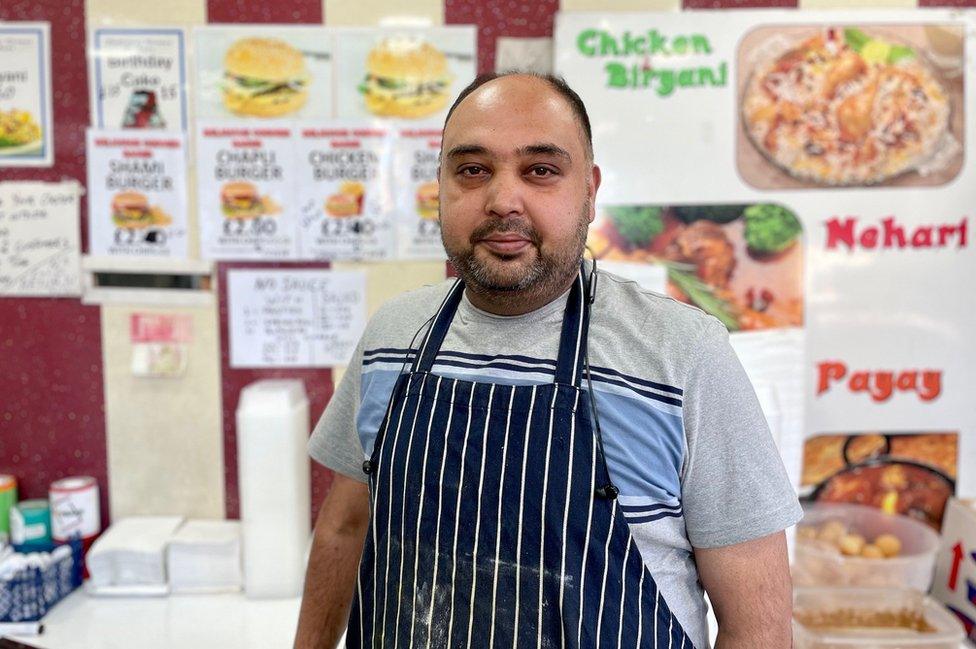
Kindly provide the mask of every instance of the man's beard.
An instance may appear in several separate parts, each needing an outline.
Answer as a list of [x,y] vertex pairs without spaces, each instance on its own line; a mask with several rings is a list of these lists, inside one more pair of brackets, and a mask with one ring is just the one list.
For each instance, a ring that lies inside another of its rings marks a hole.
[[[444,242],[448,258],[469,289],[479,294],[531,293],[536,296],[560,289],[579,268],[587,236],[589,205],[585,202],[578,215],[577,229],[571,244],[564,249],[544,252],[539,235],[527,221],[508,218],[495,218],[478,227],[469,238],[469,245],[461,249],[452,249]],[[528,240],[537,253],[528,264],[514,261],[506,262],[494,253],[488,253],[493,259],[485,260],[475,252],[476,242],[493,234],[516,233]]]

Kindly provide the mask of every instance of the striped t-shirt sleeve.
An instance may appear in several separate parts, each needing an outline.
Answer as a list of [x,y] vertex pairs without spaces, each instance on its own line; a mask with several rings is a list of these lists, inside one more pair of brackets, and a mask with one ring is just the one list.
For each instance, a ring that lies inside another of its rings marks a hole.
[[687,536],[693,547],[700,548],[723,547],[763,537],[795,524],[803,514],[750,381],[729,342],[727,331],[718,321],[712,321],[706,328],[697,363],[685,385],[683,415],[689,455],[681,486]]

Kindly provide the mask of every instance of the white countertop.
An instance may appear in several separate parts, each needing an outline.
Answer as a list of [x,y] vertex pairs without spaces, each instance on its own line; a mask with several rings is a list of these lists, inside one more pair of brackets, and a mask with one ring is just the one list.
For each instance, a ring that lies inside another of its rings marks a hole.
[[174,595],[156,598],[92,598],[79,589],[54,607],[44,619],[44,631],[41,635],[16,638],[28,644],[47,649],[272,649],[291,648],[298,617],[300,598],[269,600],[251,600],[240,594],[206,595]]
[[[30,645],[45,649],[287,649],[292,646],[300,604],[300,598],[266,600],[251,600],[240,594],[210,595],[176,595],[142,598],[126,597],[112,598],[87,596],[81,588],[51,609],[44,621],[44,633],[38,636],[15,637]],[[709,615],[710,639],[714,644],[716,627],[711,610]],[[964,642],[961,649],[968,649]]]

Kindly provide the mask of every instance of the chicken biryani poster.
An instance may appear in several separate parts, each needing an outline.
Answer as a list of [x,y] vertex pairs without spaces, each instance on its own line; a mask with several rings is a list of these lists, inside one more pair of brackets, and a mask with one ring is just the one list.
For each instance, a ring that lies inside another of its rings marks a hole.
[[188,254],[188,241],[185,137],[180,133],[150,133],[128,130],[107,130],[89,129],[87,136],[88,184],[88,222],[91,253],[97,255],[148,258],[186,258]]
[[30,167],[51,166],[53,159],[53,126],[51,100],[50,23],[0,23],[0,167]]
[[197,116],[207,119],[296,119],[359,118],[420,119],[443,116],[451,102],[476,73],[474,27],[465,26],[422,29],[373,28],[369,29],[281,26],[208,26],[195,29],[196,85],[194,91]]
[[594,144],[604,171],[602,199],[613,204],[649,202],[720,203],[762,192],[828,194],[840,189],[880,190],[907,187],[958,188],[964,179],[968,114],[966,86],[973,71],[972,57],[966,58],[966,33],[972,33],[973,16],[935,9],[927,12],[890,11],[809,13],[792,11],[698,12],[691,14],[618,14],[608,18],[586,13],[560,13],[554,30],[555,67],[584,98],[594,124]]

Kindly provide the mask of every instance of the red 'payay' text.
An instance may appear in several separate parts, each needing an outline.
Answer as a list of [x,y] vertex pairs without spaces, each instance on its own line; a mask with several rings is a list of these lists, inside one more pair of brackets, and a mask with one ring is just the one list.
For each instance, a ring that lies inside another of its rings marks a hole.
[[867,225],[860,223],[860,218],[853,216],[840,217],[834,216],[826,222],[827,234],[826,248],[831,250],[843,245],[850,250],[858,247],[866,249],[896,249],[965,248],[968,243],[968,217],[964,217],[957,224],[940,224],[909,227],[899,224],[893,216],[882,219],[879,225]]
[[846,383],[846,388],[853,393],[867,393],[875,402],[883,402],[890,398],[894,392],[916,392],[920,401],[927,402],[935,399],[941,394],[942,378],[942,370],[921,370],[909,369],[897,371],[891,370],[857,370],[849,373],[846,363],[839,361],[824,361],[817,364],[817,395],[819,396],[833,389],[837,384]]

